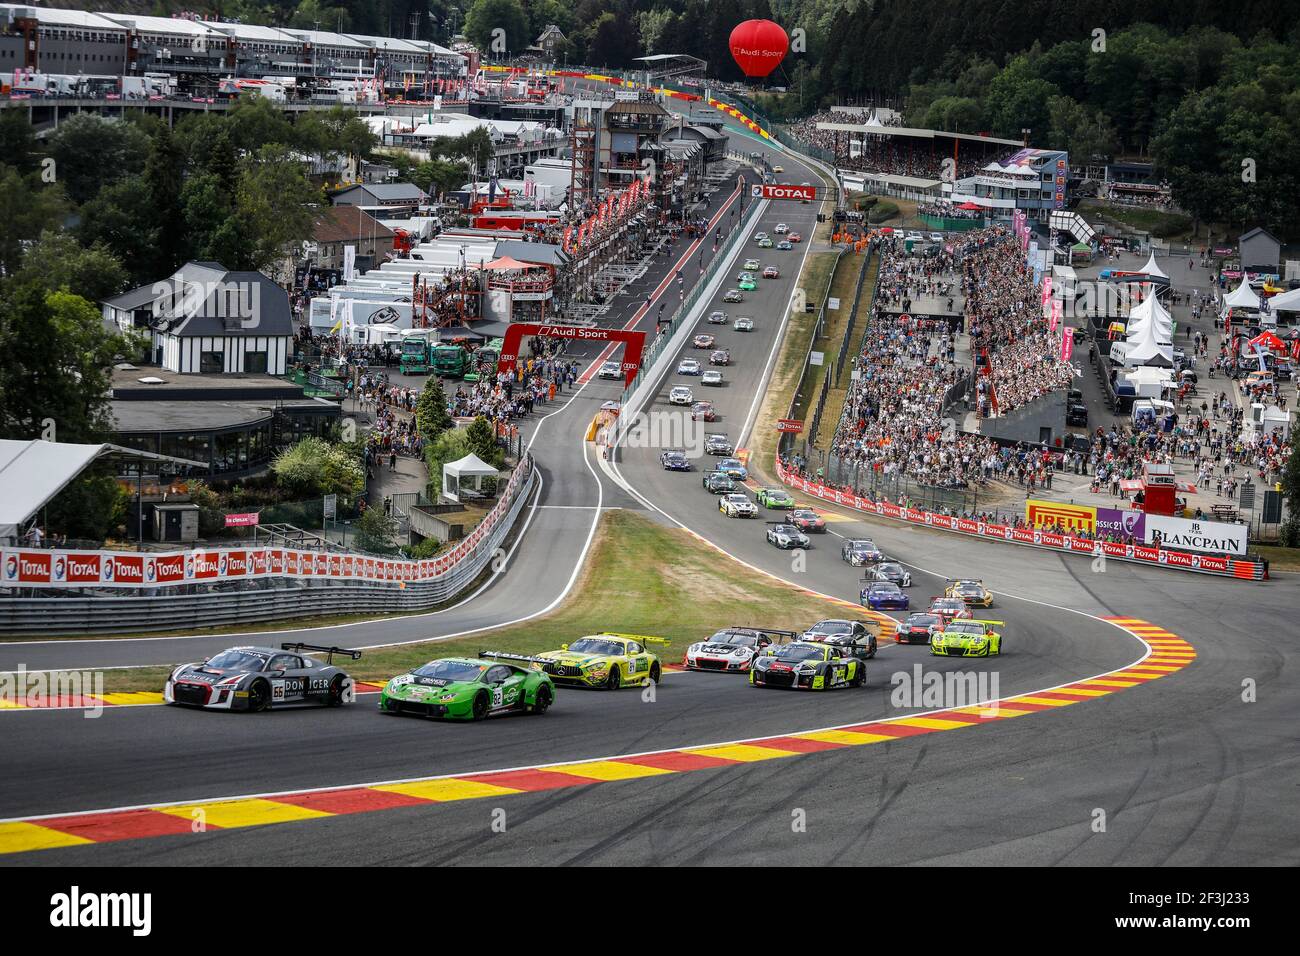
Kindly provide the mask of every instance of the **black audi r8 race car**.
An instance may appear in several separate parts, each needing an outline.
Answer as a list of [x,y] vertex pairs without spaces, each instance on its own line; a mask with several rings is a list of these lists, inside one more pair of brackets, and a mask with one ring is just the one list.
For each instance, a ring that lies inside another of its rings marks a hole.
[[806,641],[826,644],[841,648],[854,656],[864,659],[874,658],[877,650],[877,636],[864,622],[841,619],[827,619],[817,622],[804,632],[801,639]]
[[[181,665],[168,677],[164,689],[165,703],[213,709],[259,712],[273,707],[291,704],[314,704],[337,706],[352,700],[353,681],[343,670],[332,663],[334,654],[345,655],[356,661],[362,652],[343,648],[284,642],[278,652],[270,647],[244,646],[231,648],[201,662]],[[302,652],[321,652],[328,656],[323,664]]]
[[820,643],[797,641],[789,644],[769,647],[755,659],[750,670],[750,683],[754,686],[812,690],[826,690],[843,687],[860,687],[865,685],[865,664],[858,658],[845,655],[842,648]]

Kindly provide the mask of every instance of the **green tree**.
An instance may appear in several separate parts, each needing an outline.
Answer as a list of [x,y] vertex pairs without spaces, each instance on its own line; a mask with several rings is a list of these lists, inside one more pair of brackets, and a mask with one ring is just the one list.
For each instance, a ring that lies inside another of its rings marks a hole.
[[187,247],[181,200],[183,177],[184,154],[166,124],[159,124],[152,137],[150,152],[144,168],[143,181],[147,189],[158,225],[150,273],[156,277],[168,276],[185,261]]
[[428,493],[430,500],[436,501],[442,490],[442,469],[444,464],[458,460],[470,452],[466,429],[457,429],[453,428],[443,432],[433,441],[425,445],[425,458],[429,476]]
[[384,515],[382,509],[376,505],[366,508],[356,523],[356,546],[360,551],[378,554],[394,554],[397,550],[395,540],[397,532],[397,523],[392,517]]
[[35,171],[38,165],[37,144],[31,124],[28,122],[24,111],[20,109],[5,109],[0,112],[0,157],[22,175]]
[[470,451],[486,463],[498,467],[504,463],[504,453],[498,444],[492,425],[487,418],[478,415],[466,430],[466,439]]
[[[488,60],[502,59],[508,54],[520,52],[534,40],[529,34],[528,19],[519,0],[474,0],[465,16],[463,31]],[[498,39],[504,40],[504,48],[498,43]],[[504,35],[496,33],[497,29],[504,31]]]
[[92,302],[99,302],[123,291],[127,284],[127,275],[122,265],[104,245],[97,244],[89,248],[82,247],[70,233],[46,229],[25,259],[20,276],[35,279],[51,290],[70,292]]
[[52,290],[37,278],[19,277],[6,284],[0,296],[0,351],[6,358],[0,365],[0,437],[20,440],[41,437],[51,419],[60,442],[104,441],[112,427],[109,397],[109,369],[128,347],[124,337],[105,331],[99,308],[71,292]]
[[18,270],[23,261],[25,249],[48,229],[58,229],[69,208],[59,185],[41,185],[38,172],[24,178],[15,167],[0,164],[0,267],[0,276],[7,276]]
[[302,165],[293,158],[286,147],[271,144],[258,151],[256,160],[245,163],[236,196],[235,216],[239,221],[239,230],[246,239],[246,244],[231,250],[235,260],[221,259],[227,267],[238,270],[263,270],[286,255],[289,248],[309,236],[312,228],[311,204],[322,202],[321,193],[307,179]]
[[365,479],[362,464],[346,447],[317,438],[306,438],[281,452],[272,463],[272,472],[278,485],[291,495],[303,498],[310,498],[335,492],[348,501],[355,499],[364,489]]
[[101,541],[109,537],[125,521],[128,503],[131,496],[117,480],[109,465],[96,465],[81,474],[49,501],[44,510],[48,524],[46,533],[59,533],[73,539]]
[[55,170],[57,178],[73,201],[80,204],[92,198],[103,188],[138,174],[143,169],[151,147],[147,134],[136,124],[119,120],[110,120],[92,113],[79,113],[60,124],[50,143],[50,152],[56,163]]
[[441,380],[435,376],[431,376],[429,381],[419,395],[415,410],[415,419],[418,432],[427,444],[434,442],[446,431],[454,427],[454,422],[448,410],[448,403]]
[[229,133],[231,142],[237,153],[251,155],[271,145],[287,146],[295,142],[293,127],[280,107],[261,96],[240,97],[227,113],[225,127]]
[[1286,503],[1287,517],[1280,530],[1280,538],[1283,545],[1291,548],[1300,547],[1300,443],[1293,439],[1291,452],[1280,476],[1281,492]]
[[139,286],[165,277],[156,273],[158,239],[160,224],[154,212],[148,189],[140,176],[104,187],[82,208],[78,236],[84,246],[93,247],[97,245],[111,250],[119,257],[131,280]]

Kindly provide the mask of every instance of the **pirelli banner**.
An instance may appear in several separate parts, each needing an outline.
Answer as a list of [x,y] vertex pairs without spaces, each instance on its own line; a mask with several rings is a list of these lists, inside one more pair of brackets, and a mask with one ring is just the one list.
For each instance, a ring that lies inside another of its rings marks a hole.
[[6,548],[0,554],[0,588],[79,588],[150,589],[280,578],[311,579],[403,586],[436,580],[454,569],[458,563],[473,551],[508,513],[519,483],[527,477],[531,461],[517,467],[506,484],[499,501],[472,532],[444,555],[418,560],[268,546],[205,548],[169,552],[143,553]]
[[[1263,564],[1239,559],[1223,554],[1204,554],[1182,547],[1169,547],[1170,538],[1160,536],[1158,544],[1152,543],[1153,534],[1143,525],[1143,542],[1123,543],[1097,540],[1073,534],[1084,526],[1077,523],[1071,527],[1057,515],[1042,524],[1053,527],[1059,524],[1069,530],[1060,532],[1039,527],[1022,528],[941,514],[862,497],[846,490],[833,488],[786,470],[778,459],[776,466],[778,478],[788,486],[818,499],[877,516],[986,539],[1057,551],[1152,565],[1249,580],[1260,580],[1264,573]],[[1039,502],[1058,509],[1059,502]],[[1135,539],[1138,532],[1128,531]],[[1112,509],[1094,509],[1103,513]],[[1217,523],[1198,522],[1203,526]],[[1117,512],[1126,517],[1129,512]]]

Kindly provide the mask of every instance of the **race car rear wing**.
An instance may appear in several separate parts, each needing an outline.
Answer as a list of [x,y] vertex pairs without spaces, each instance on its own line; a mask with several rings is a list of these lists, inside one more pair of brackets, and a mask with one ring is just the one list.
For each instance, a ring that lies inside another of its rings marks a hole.
[[480,651],[478,655],[479,659],[486,659],[512,661],[529,663],[541,665],[547,663],[543,659],[526,655],[517,654],[505,652],[485,651]]
[[281,650],[296,652],[315,652],[327,654],[326,663],[332,665],[332,657],[336,654],[349,656],[353,660],[359,660],[362,655],[362,651],[333,646],[324,646],[295,642],[286,642],[281,644]]
[[1005,622],[985,619],[964,619],[966,623],[971,623],[996,626],[1005,626]]
[[801,632],[764,627],[745,625],[731,625],[721,629],[725,631],[748,631],[773,637],[773,643],[782,644],[799,639]]
[[657,644],[666,646],[672,643],[670,640],[659,637],[619,632],[604,631],[599,633],[599,636],[610,636],[637,641],[648,644]]

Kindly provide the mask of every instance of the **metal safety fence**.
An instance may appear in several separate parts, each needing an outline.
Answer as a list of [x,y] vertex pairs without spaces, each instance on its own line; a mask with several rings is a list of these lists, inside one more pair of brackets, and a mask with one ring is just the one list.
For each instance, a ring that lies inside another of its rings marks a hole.
[[[11,552],[5,554],[6,585],[25,594],[0,597],[0,634],[41,633],[74,634],[83,633],[191,629],[346,613],[385,613],[427,610],[455,599],[492,566],[536,486],[537,470],[530,456],[519,465],[502,499],[489,515],[491,522],[471,545],[444,559],[448,563],[426,580],[415,579],[409,567],[422,562],[389,561],[388,565],[407,567],[407,573],[395,575],[393,580],[359,580],[322,573],[270,575],[217,583],[185,583],[172,588],[150,587],[112,591],[90,586],[27,588],[10,579]],[[320,562],[342,561],[346,556],[320,554]],[[232,549],[214,552],[220,556],[237,553]]]

